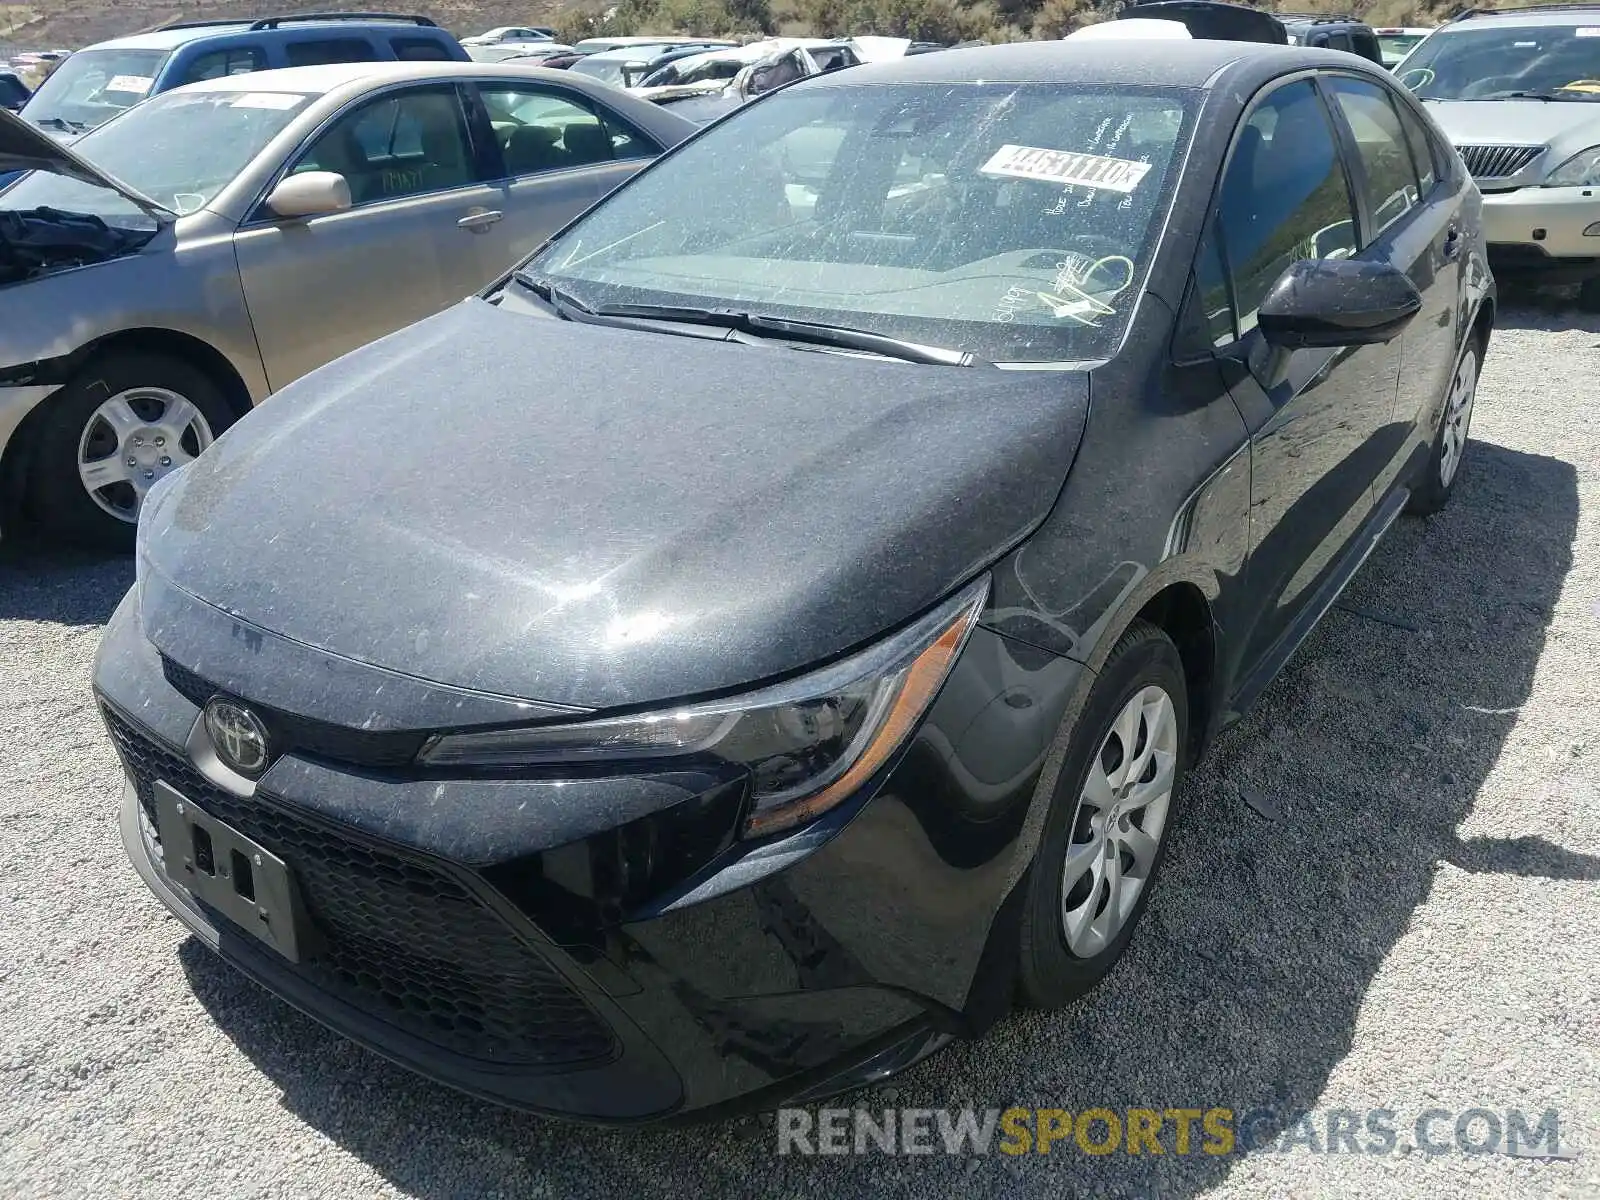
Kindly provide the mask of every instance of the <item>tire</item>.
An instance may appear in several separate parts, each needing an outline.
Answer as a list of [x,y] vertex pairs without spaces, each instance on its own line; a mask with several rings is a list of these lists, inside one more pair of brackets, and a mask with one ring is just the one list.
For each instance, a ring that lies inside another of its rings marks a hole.
[[1600,277],[1586,279],[1580,286],[1577,297],[1578,306],[1582,311],[1590,313],[1600,313]]
[[[1071,737],[1030,875],[1018,937],[1018,1000],[1029,1007],[1055,1009],[1087,993],[1122,956],[1146,906],[1165,856],[1178,794],[1183,780],[1188,717],[1185,680],[1180,655],[1164,631],[1138,620],[1121,636],[1093,686]],[[1151,782],[1119,801],[1119,774],[1129,770],[1122,752],[1124,731],[1136,731],[1134,769]],[[1107,874],[1114,860],[1120,877],[1120,924],[1107,916],[1114,913]],[[1107,824],[1101,813],[1111,812],[1112,838],[1096,831]],[[1137,855],[1130,845],[1135,831],[1143,834]],[[1138,882],[1135,896],[1125,895],[1130,882]],[[1069,850],[1076,869],[1068,872]]]
[[1413,488],[1406,510],[1409,514],[1423,516],[1438,512],[1446,505],[1458,480],[1465,455],[1478,378],[1481,372],[1482,339],[1475,335],[1468,343],[1448,383],[1439,427],[1427,460]]
[[[201,451],[237,418],[219,387],[208,375],[181,359],[160,354],[124,353],[93,360],[49,400],[36,431],[26,493],[29,513],[52,537],[95,549],[126,552],[132,548],[138,508],[148,487]],[[91,477],[107,481],[93,493],[79,463],[87,464]]]

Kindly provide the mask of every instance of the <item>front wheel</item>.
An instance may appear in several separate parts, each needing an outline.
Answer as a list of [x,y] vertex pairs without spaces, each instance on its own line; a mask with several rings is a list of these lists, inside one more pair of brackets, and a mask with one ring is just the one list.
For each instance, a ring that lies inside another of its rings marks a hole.
[[1413,491],[1406,510],[1415,515],[1428,515],[1440,511],[1449,500],[1465,454],[1480,370],[1480,342],[1475,338],[1463,352],[1449,386],[1442,419],[1428,460]]
[[1161,629],[1137,620],[1119,641],[1094,684],[1069,743],[1030,878],[1019,941],[1019,999],[1033,1007],[1056,1008],[1087,992],[1121,958],[1149,898],[1166,850],[1175,797],[1182,781],[1188,717],[1184,675],[1178,649]]
[[201,453],[235,418],[219,387],[206,375],[182,360],[162,355],[120,353],[91,363],[49,400],[40,425],[29,475],[28,498],[30,513],[50,533],[66,541],[103,549],[131,549],[136,522],[146,494],[157,482]]

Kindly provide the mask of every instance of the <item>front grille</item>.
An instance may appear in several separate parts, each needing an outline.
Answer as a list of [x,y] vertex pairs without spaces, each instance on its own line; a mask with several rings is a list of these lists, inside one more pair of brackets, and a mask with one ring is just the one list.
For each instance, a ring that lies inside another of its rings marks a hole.
[[1496,179],[1511,176],[1528,166],[1546,147],[1540,145],[1462,145],[1457,148],[1472,178]]
[[615,1046],[609,1030],[545,959],[527,946],[464,885],[429,861],[348,838],[323,823],[298,816],[270,798],[240,799],[209,784],[184,756],[146,736],[109,707],[104,717],[152,827],[157,823],[152,783],[162,780],[289,863],[325,945],[314,961],[282,965],[318,986],[411,1033],[454,1053],[501,1063],[549,1068],[608,1058]]
[[[350,764],[373,767],[396,767],[411,764],[424,743],[428,734],[416,732],[376,732],[354,729],[308,718],[252,703],[248,705],[266,724],[277,752],[293,752]],[[212,697],[231,694],[207,680],[200,674],[162,654],[163,673],[168,683],[194,705],[202,708]]]

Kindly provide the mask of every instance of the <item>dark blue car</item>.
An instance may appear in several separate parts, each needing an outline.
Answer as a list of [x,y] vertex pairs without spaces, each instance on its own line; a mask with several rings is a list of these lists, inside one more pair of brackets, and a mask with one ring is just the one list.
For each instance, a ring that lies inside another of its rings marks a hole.
[[407,60],[467,60],[468,56],[455,38],[426,17],[383,14],[311,14],[246,21],[189,22],[102,43],[73,54],[42,84],[20,111],[23,118],[57,136],[72,137],[96,126],[148,96],[205,79],[269,69],[343,62]]

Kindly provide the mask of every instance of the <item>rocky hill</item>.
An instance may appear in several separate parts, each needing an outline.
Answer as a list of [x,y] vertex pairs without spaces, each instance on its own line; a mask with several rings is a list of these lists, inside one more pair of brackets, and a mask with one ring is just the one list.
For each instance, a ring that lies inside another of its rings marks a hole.
[[0,49],[9,44],[12,52],[56,47],[75,48],[180,20],[253,19],[268,15],[337,10],[373,10],[384,6],[390,11],[414,12],[429,16],[441,25],[462,36],[501,24],[548,24],[551,14],[564,7],[562,0],[423,0],[419,4],[397,0],[394,5],[340,3],[333,0],[84,0],[32,0],[27,4],[0,4]]
[[[390,9],[425,14],[462,37],[501,24],[557,24],[576,36],[588,31],[710,33],[772,31],[803,33],[879,32],[931,38],[1057,36],[1062,30],[1102,18],[1117,0],[415,0],[393,0]],[[372,10],[385,6],[381,0],[85,0],[0,0],[0,57],[27,49],[74,48],[179,20],[222,19],[343,9]],[[1265,0],[1263,7],[1301,12],[1351,12],[1374,24],[1429,24],[1451,14],[1458,0]]]

